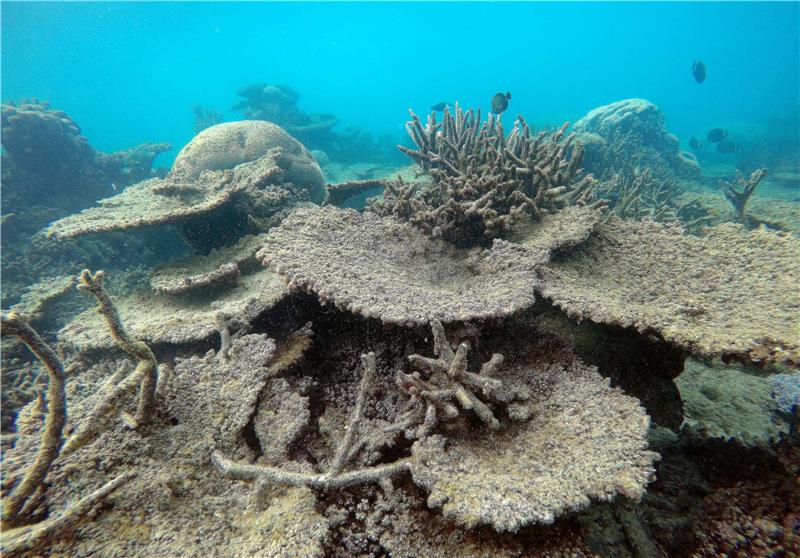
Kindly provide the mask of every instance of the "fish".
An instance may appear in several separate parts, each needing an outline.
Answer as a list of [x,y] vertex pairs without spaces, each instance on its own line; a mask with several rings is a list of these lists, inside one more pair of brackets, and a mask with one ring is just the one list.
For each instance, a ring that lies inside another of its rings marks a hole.
[[719,128],[716,128],[709,131],[707,137],[708,141],[713,143],[717,143],[723,140],[727,137],[728,133],[727,131]]
[[692,73],[694,78],[697,83],[703,83],[706,78],[706,69],[704,63],[699,61],[695,60],[692,66]]
[[493,96],[491,103],[492,108],[492,112],[499,115],[507,109],[508,105],[508,101],[511,100],[511,95],[509,91],[504,94],[501,92],[499,92]]
[[689,145],[692,150],[699,151],[702,147],[702,143],[695,137],[691,137],[689,141]]
[[729,140],[724,140],[717,143],[717,150],[721,153],[727,154],[735,152],[737,149],[737,145]]
[[430,107],[430,110],[433,111],[439,112],[443,111],[449,107],[449,104],[445,102],[440,102]]

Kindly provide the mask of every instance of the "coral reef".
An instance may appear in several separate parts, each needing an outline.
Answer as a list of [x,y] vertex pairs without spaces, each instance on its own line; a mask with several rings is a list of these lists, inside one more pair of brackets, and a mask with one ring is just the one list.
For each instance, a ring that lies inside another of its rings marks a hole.
[[635,327],[641,331],[655,331],[668,341],[699,355],[750,361],[759,364],[774,362],[797,363],[800,357],[797,333],[800,303],[796,262],[800,260],[796,239],[789,235],[764,230],[746,231],[739,226],[731,224],[714,227],[702,238],[682,234],[679,229],[650,222],[612,220],[598,227],[593,236],[569,255],[541,267],[538,291],[575,318]]
[[520,263],[513,262],[511,257],[501,257],[504,251],[514,249],[509,245],[500,245],[490,251],[460,251],[440,241],[431,239],[409,225],[368,213],[362,215],[352,211],[330,207],[296,210],[278,227],[271,230],[257,256],[288,283],[290,290],[304,290],[316,292],[323,303],[330,301],[338,307],[389,323],[410,323],[423,324],[434,318],[446,322],[508,315],[533,303],[533,286],[536,280],[530,256]]
[[542,132],[534,137],[525,121],[520,116],[507,138],[498,118],[491,114],[485,123],[471,109],[465,112],[456,104],[454,115],[446,108],[442,122],[437,122],[435,112],[430,115],[424,129],[418,116],[410,111],[412,120],[405,125],[417,149],[398,147],[416,162],[433,179],[430,185],[400,183],[386,189],[382,198],[374,201],[368,209],[382,216],[393,215],[408,221],[435,237],[444,239],[461,246],[484,244],[506,233],[514,223],[526,218],[536,218],[574,204],[600,206],[605,202],[593,202],[591,194],[592,176],[579,179],[583,149],[578,145],[573,147],[574,135],[564,136],[567,125],[550,135]]
[[665,178],[675,175],[690,178],[700,177],[700,168],[693,155],[679,150],[679,140],[673,135],[668,133],[665,127],[665,118],[657,106],[643,99],[627,99],[596,108],[574,123],[573,129],[584,149],[584,170],[604,178],[627,166],[632,167],[650,168],[656,177]]

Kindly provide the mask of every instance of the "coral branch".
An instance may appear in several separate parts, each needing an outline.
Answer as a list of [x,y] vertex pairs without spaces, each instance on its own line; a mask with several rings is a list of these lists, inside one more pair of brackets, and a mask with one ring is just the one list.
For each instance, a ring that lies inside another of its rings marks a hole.
[[327,194],[323,205],[338,205],[346,199],[360,193],[379,188],[384,189],[390,181],[382,179],[368,179],[366,180],[355,180],[343,182],[335,184],[327,184],[326,187]]
[[741,186],[741,190],[737,189],[735,184],[720,180],[719,184],[727,200],[733,205],[736,212],[737,219],[741,222],[746,222],[745,209],[746,205],[749,199],[759,184],[767,174],[767,168],[762,168],[753,171],[749,179],[745,180],[741,172],[737,170],[737,181],[739,186]]
[[385,478],[396,476],[408,470],[410,466],[408,459],[400,460],[390,464],[371,467],[345,472],[338,475],[300,473],[273,467],[240,463],[235,462],[226,458],[218,451],[214,451],[212,455],[212,461],[221,473],[229,477],[242,480],[250,480],[263,479],[271,483],[295,486],[303,486],[325,490],[340,488],[373,482],[377,482]]
[[18,517],[27,500],[42,484],[54,460],[58,457],[63,441],[62,436],[67,414],[65,390],[65,376],[63,367],[55,351],[43,341],[36,331],[22,318],[15,311],[8,314],[3,313],[0,328],[3,336],[10,335],[17,337],[43,362],[49,374],[48,403],[48,411],[37,457],[21,482],[5,500],[3,504],[3,521],[14,522],[24,518]]
[[121,486],[132,479],[135,475],[130,472],[119,476],[105,484],[76,503],[69,506],[63,514],[35,525],[4,533],[2,548],[4,556],[13,556],[33,548],[44,540],[49,539],[71,527],[84,516],[90,512],[96,505]]
[[147,344],[130,336],[125,329],[117,310],[103,286],[104,271],[99,271],[93,275],[89,270],[83,270],[80,277],[79,289],[91,293],[97,300],[99,305],[98,311],[105,319],[112,336],[120,348],[139,361],[133,375],[140,373],[142,378],[137,409],[132,421],[137,426],[147,423],[151,418],[155,404],[155,393],[157,382],[157,363],[154,355]]
[[410,465],[406,458],[389,464],[342,472],[344,467],[357,451],[359,446],[357,442],[360,424],[364,419],[368,392],[376,372],[376,361],[374,353],[362,355],[363,373],[359,388],[356,405],[351,415],[346,434],[327,473],[319,474],[296,472],[274,467],[235,462],[225,457],[216,449],[212,455],[212,461],[221,473],[232,478],[247,480],[261,480],[277,484],[307,487],[326,490],[373,482],[379,482],[409,470]]

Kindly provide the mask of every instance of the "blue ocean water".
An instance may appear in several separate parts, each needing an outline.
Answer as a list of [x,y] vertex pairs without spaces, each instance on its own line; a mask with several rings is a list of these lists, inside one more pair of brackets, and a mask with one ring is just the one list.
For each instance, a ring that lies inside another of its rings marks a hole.
[[[624,98],[643,97],[657,104],[666,115],[668,128],[685,142],[715,126],[752,134],[779,128],[794,142],[800,107],[800,3],[415,3],[2,3],[2,99],[37,97],[70,114],[96,149],[111,151],[146,141],[170,141],[176,148],[158,161],[165,165],[193,135],[193,104],[221,109],[226,120],[242,118],[230,110],[240,86],[258,81],[289,85],[301,94],[299,106],[303,111],[333,113],[343,122],[402,139],[407,107],[422,113],[440,100],[488,109],[491,96],[498,91],[512,91],[511,112],[540,125],[574,121],[594,107]],[[700,85],[691,77],[692,60],[703,60],[709,77]]]

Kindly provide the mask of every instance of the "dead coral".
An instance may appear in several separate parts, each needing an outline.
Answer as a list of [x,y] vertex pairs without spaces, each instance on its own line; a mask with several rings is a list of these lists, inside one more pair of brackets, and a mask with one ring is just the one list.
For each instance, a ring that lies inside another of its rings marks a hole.
[[467,528],[489,523],[498,531],[515,531],[530,523],[552,523],[557,515],[589,506],[590,499],[607,500],[620,493],[635,499],[640,498],[653,473],[653,461],[659,455],[646,449],[649,419],[636,400],[609,386],[608,380],[600,377],[596,370],[575,362],[569,365],[553,364],[544,369],[521,371],[531,392],[531,399],[524,404],[530,408],[531,420],[522,424],[514,424],[501,431],[484,431],[464,437],[446,438],[436,435],[417,441],[412,448],[411,470],[414,482],[429,490],[428,506],[441,508],[446,517]]
[[[425,379],[417,372],[410,374],[398,372],[396,381],[399,389],[411,397],[412,406],[396,428],[408,431],[407,438],[424,438],[432,432],[440,420],[451,420],[459,416],[458,406],[467,411],[472,411],[481,421],[492,429],[497,429],[501,426],[492,409],[477,395],[479,394],[492,404],[507,404],[515,400],[527,400],[530,395],[526,389],[516,391],[511,389],[495,376],[498,369],[503,363],[503,354],[494,354],[481,368],[479,374],[467,371],[467,356],[471,345],[468,341],[461,342],[455,352],[446,338],[444,328],[439,320],[431,320],[431,327],[433,335],[435,359],[413,354],[408,357],[409,362],[427,375]],[[417,423],[421,423],[415,430],[411,430]]]
[[383,190],[391,181],[384,179],[368,179],[364,180],[351,180],[334,184],[326,184],[326,196],[323,205],[339,205],[348,198],[358,194],[379,188]]
[[399,148],[414,160],[434,180],[430,186],[401,183],[385,191],[383,199],[375,200],[369,209],[381,215],[394,215],[408,220],[414,225],[436,237],[464,246],[480,244],[503,235],[516,222],[525,218],[536,218],[574,204],[601,207],[605,202],[593,200],[591,189],[594,181],[591,175],[580,178],[580,167],[583,150],[579,144],[573,145],[574,135],[565,136],[567,124],[551,135],[542,132],[534,136],[520,115],[507,138],[499,118],[491,114],[486,122],[480,123],[480,112],[464,111],[456,104],[455,115],[445,110],[442,123],[437,122],[435,112],[428,117],[427,125],[423,127],[418,116],[410,111],[412,120],[405,125],[417,149]]
[[137,366],[133,374],[142,376],[137,409],[132,421],[134,428],[150,421],[154,412],[158,367],[154,354],[146,343],[129,335],[123,324],[116,307],[111,300],[103,285],[104,271],[99,271],[93,275],[89,270],[83,270],[80,277],[79,289],[88,292],[95,297],[98,303],[97,312],[102,315],[117,345],[132,357],[138,360]]
[[[181,295],[158,294],[148,290],[138,291],[125,296],[117,297],[115,302],[120,312],[126,315],[126,325],[133,336],[152,344],[163,343],[178,344],[205,340],[219,331],[217,316],[235,317],[236,326],[246,325],[285,296],[286,288],[276,275],[258,267],[253,270],[242,264],[242,275],[236,284],[218,285],[211,296],[195,296],[191,290]],[[77,316],[59,331],[60,346],[77,351],[113,348],[114,342],[98,315],[92,311],[85,311]],[[235,254],[221,253],[202,259],[178,262],[172,267],[156,272],[158,277],[169,277],[170,281],[189,265],[192,269],[204,269],[208,264],[230,256],[235,260]]]
[[737,221],[746,224],[749,222],[745,212],[746,206],[752,194],[767,174],[767,168],[761,168],[752,172],[748,180],[746,180],[739,170],[736,170],[738,186],[742,189],[737,189],[736,184],[720,180],[719,185],[728,201],[733,205]]
[[538,291],[573,317],[628,327],[633,326],[641,331],[654,330],[670,342],[702,356],[720,356],[724,359],[745,360],[760,364],[775,362],[796,363],[800,361],[800,342],[797,335],[800,312],[798,262],[800,258],[796,239],[790,235],[764,230],[746,231],[741,226],[730,224],[710,228],[706,236],[700,238],[683,234],[677,227],[645,222],[612,220],[598,227],[593,236],[569,255],[541,267]]
[[2,510],[2,518],[4,525],[23,522],[30,517],[32,509],[23,510],[27,502],[40,488],[53,462],[59,454],[63,443],[62,435],[66,419],[67,412],[65,390],[65,373],[60,360],[54,350],[43,341],[36,331],[16,312],[3,313],[0,325],[3,336],[11,335],[19,338],[44,364],[49,374],[48,400],[48,411],[41,437],[38,454],[34,463],[30,466],[21,482],[15,486],[10,494],[5,495]]
[[331,301],[341,308],[389,323],[410,323],[423,324],[434,318],[446,322],[504,316],[534,304],[533,286],[536,280],[534,268],[541,262],[508,243],[502,243],[489,250],[461,251],[448,244],[428,237],[410,225],[369,213],[362,213],[330,207],[295,210],[280,226],[269,231],[265,245],[257,254],[263,263],[283,277],[290,289],[316,292],[323,303]]
[[373,482],[382,482],[408,470],[409,466],[408,460],[401,459],[393,463],[345,471],[345,467],[353,458],[355,452],[359,449],[358,440],[360,424],[364,419],[367,398],[371,383],[376,372],[376,362],[374,353],[362,355],[363,373],[356,404],[352,412],[346,433],[338,448],[328,471],[324,474],[297,472],[283,468],[235,462],[227,458],[217,449],[212,455],[212,460],[220,472],[228,477],[245,480],[261,480],[271,483],[307,487],[326,490]]
[[181,172],[171,172],[167,177],[151,179],[129,187],[120,194],[100,201],[98,206],[90,208],[52,223],[46,230],[48,237],[71,238],[87,234],[131,229],[146,226],[177,222],[204,215],[216,210],[231,201],[234,196],[246,190],[258,189],[278,179],[282,172],[277,162],[281,155],[280,149],[273,149],[260,158],[231,169],[203,171],[195,177]]

